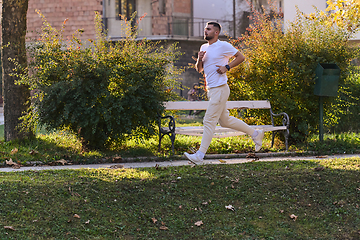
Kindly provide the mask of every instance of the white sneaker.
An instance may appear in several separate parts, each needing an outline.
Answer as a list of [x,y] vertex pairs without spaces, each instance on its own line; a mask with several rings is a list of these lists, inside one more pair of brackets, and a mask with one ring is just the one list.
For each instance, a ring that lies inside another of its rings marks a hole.
[[264,135],[264,131],[262,130],[257,130],[258,133],[257,136],[252,138],[253,142],[254,140],[255,146],[255,151],[258,152],[262,147],[262,143]]
[[200,165],[204,164],[204,160],[196,153],[194,154],[190,154],[186,152],[184,154],[188,159],[189,160],[196,165]]

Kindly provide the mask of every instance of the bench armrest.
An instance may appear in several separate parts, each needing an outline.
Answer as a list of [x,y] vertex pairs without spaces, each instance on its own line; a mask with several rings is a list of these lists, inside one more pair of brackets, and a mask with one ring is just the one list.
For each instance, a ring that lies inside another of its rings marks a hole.
[[170,115],[162,116],[158,114],[158,119],[159,119],[158,123],[159,129],[162,133],[163,129],[161,125],[161,120],[164,119],[168,118],[169,120],[168,126],[168,130],[165,132],[173,132],[174,134],[175,130],[175,119],[174,117]]
[[273,117],[277,117],[281,116],[283,117],[282,122],[283,126],[286,126],[288,130],[290,122],[288,114],[287,114],[284,112],[282,112],[278,114],[274,114],[272,111],[272,109],[270,109],[271,119],[272,125],[275,126],[274,124],[274,120]]

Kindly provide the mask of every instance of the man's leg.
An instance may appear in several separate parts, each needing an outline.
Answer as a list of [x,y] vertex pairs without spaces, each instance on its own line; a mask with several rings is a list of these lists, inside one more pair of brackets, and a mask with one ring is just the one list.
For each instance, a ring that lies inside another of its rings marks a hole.
[[222,85],[224,86],[217,87],[209,90],[209,104],[204,117],[203,122],[204,127],[202,139],[201,144],[199,150],[200,151],[205,154],[207,151],[210,144],[212,140],[215,128],[224,109],[226,110],[226,103],[229,96],[229,91],[228,93],[226,86],[228,85]]
[[[257,131],[241,120],[235,117],[229,115],[229,111],[225,107],[219,118],[219,124],[223,127],[231,128],[232,129],[243,132],[251,136],[255,144],[255,151],[259,151],[261,149],[262,145],[262,141],[264,134],[264,132],[260,130],[261,131]],[[229,92],[230,92],[230,90],[227,85],[227,87]]]
[[191,154],[185,153],[184,154],[190,161],[196,164],[202,164],[204,156],[210,144],[213,137],[214,131],[215,128],[221,114],[226,107],[226,103],[229,95],[229,91],[227,90],[226,85],[210,89],[208,93],[209,100],[209,104],[207,109],[205,113],[204,120],[203,119],[204,129],[201,144],[199,150],[195,154]]
[[[229,111],[225,107],[222,112],[219,118],[219,124],[223,127],[225,127],[230,128],[235,130],[244,132],[249,135],[251,136],[254,134],[255,130],[255,129],[252,128],[247,124],[241,120],[235,117],[229,115]],[[227,89],[229,92],[230,94],[230,90],[228,86],[227,85]]]

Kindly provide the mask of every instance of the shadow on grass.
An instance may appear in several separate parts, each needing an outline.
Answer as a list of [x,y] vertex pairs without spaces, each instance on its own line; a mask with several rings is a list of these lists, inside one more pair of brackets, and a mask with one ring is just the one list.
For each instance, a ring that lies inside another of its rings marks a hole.
[[85,152],[82,151],[80,142],[73,135],[63,132],[56,132],[58,133],[37,134],[37,138],[22,140],[18,140],[6,142],[2,141],[0,143],[0,152],[2,156],[2,162],[5,163],[5,160],[12,160],[20,164],[26,165],[41,164],[51,164],[63,159],[72,164],[89,164],[109,162],[117,162],[121,160],[121,157],[129,155],[133,157],[140,156],[147,156],[151,154],[148,149],[137,147],[130,149],[106,150],[104,151],[96,150]]
[[92,169],[11,173],[0,173],[2,178],[1,193],[7,197],[0,199],[1,215],[0,224],[14,227],[17,231],[10,231],[0,227],[0,234],[9,238],[30,239],[69,238],[92,239],[113,239],[117,238],[130,239],[259,239],[359,239],[360,213],[359,203],[360,185],[359,179],[360,159],[343,159],[343,160],[260,162],[232,165],[207,165],[199,167],[184,166],[180,167],[136,169]]

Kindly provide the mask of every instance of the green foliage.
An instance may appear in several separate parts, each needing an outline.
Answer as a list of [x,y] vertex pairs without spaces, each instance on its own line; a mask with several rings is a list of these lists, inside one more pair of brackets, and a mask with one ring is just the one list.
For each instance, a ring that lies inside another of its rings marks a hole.
[[345,79],[344,90],[352,93],[347,95],[343,94],[340,96],[340,100],[345,103],[347,103],[345,108],[343,112],[339,113],[339,117],[340,119],[339,124],[331,127],[331,131],[334,131],[338,133],[345,132],[360,132],[360,124],[359,120],[360,114],[360,107],[359,103],[360,99],[360,67],[356,66],[351,66],[349,69],[349,76]]
[[22,82],[28,84],[36,93],[32,103],[32,108],[28,115],[28,127],[37,124],[43,125],[50,129],[67,129],[76,134],[82,141],[83,146],[91,149],[100,148],[113,141],[122,141],[130,136],[138,138],[149,137],[154,133],[157,117],[157,113],[163,110],[162,102],[172,98],[171,90],[177,83],[177,76],[180,70],[174,68],[173,63],[180,54],[175,44],[167,48],[159,47],[159,43],[154,43],[145,39],[140,41],[135,41],[136,32],[131,26],[131,22],[125,22],[123,28],[126,38],[117,42],[107,41],[102,31],[101,17],[97,15],[95,20],[97,35],[96,40],[83,43],[79,38],[80,31],[74,34],[68,43],[63,40],[63,29],[58,30],[54,28],[44,19],[44,25],[41,36],[29,49],[31,60],[29,66],[31,75],[22,75]]
[[[327,127],[336,125],[341,117],[347,114],[348,109],[355,101],[348,102],[344,99],[352,99],[353,93],[346,80],[349,74],[348,68],[351,61],[358,56],[359,49],[351,46],[347,40],[348,34],[343,30],[334,26],[328,26],[319,20],[307,18],[298,12],[296,21],[290,23],[284,33],[281,27],[283,23],[278,14],[273,14],[278,11],[273,8],[271,14],[253,12],[253,24],[249,27],[248,32],[241,38],[233,41],[243,52],[247,59],[244,64],[230,72],[229,83],[232,90],[231,99],[260,100],[269,99],[272,104],[274,112],[283,111],[290,115],[290,131],[292,140],[299,141],[305,140],[307,135],[315,133],[318,128],[319,116],[318,110],[319,100],[314,94],[315,76],[315,70],[318,63],[335,63],[340,67],[341,71],[339,91],[339,97],[325,99],[324,109],[326,117],[325,122]],[[256,114],[260,114],[260,119],[266,118],[266,116],[256,112]]]

